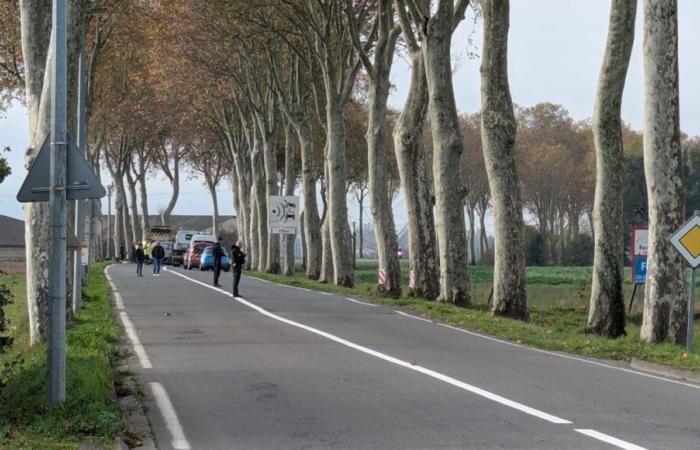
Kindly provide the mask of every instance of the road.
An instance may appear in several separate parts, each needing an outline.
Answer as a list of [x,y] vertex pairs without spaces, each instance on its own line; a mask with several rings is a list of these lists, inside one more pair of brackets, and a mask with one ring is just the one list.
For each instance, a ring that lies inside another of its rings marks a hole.
[[531,349],[450,327],[356,299],[287,287],[243,276],[240,299],[230,295],[231,274],[223,276],[224,290],[211,287],[211,274],[170,267],[157,277],[136,278],[133,265],[112,265],[107,271],[116,293],[116,307],[136,353],[137,376],[146,393],[147,411],[159,449],[397,448],[641,449],[700,449],[700,386],[659,378],[610,363]]

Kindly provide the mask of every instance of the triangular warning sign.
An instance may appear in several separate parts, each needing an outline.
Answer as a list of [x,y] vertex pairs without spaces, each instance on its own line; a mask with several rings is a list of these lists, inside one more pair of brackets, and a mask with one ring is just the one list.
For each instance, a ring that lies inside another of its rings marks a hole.
[[[68,135],[67,160],[66,195],[67,200],[88,199],[97,199],[106,195],[106,191],[85,158],[79,150],[70,134]],[[38,154],[34,160],[24,181],[17,195],[17,201],[22,202],[49,202],[50,180],[50,140],[48,135],[44,141]]]

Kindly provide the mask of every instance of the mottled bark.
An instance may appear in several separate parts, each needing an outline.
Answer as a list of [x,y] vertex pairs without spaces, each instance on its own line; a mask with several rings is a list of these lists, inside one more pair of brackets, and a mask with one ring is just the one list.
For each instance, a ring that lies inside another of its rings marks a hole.
[[276,126],[273,131],[266,130],[263,136],[263,156],[266,200],[265,203],[265,212],[266,222],[261,222],[261,227],[267,230],[266,262],[265,271],[269,273],[277,274],[281,273],[280,258],[280,235],[271,233],[269,231],[267,223],[267,202],[272,195],[279,195],[277,164],[277,156],[275,144],[276,134]]
[[609,337],[615,338],[625,334],[625,309],[623,293],[624,255],[624,216],[623,203],[624,181],[624,158],[622,132],[621,107],[626,77],[633,45],[637,0],[614,0],[611,4],[608,35],[602,65],[600,70],[592,123],[596,155],[596,180],[593,219],[595,250],[591,294],[587,330]]
[[257,190],[253,188],[250,198],[250,216],[249,225],[250,223],[249,232],[249,251],[247,252],[248,256],[246,262],[246,269],[250,270],[251,269],[258,270],[259,266],[259,242],[258,221]]
[[125,173],[126,175],[129,194],[130,222],[130,229],[131,233],[130,237],[132,245],[143,240],[143,235],[140,231],[140,226],[138,214],[138,206],[136,190],[136,180],[132,175],[128,168]]
[[321,194],[324,206],[322,219],[321,238],[322,253],[321,264],[321,269],[319,277],[319,282],[324,283],[330,283],[333,279],[333,262],[332,249],[330,241],[330,233],[328,207],[327,192],[327,187],[326,183],[328,170],[326,162],[324,169],[324,174],[325,174],[322,185]]
[[332,254],[333,266],[333,282],[339,286],[352,287],[354,283],[353,278],[352,256],[349,250],[350,246],[348,240],[347,228],[348,220],[346,197],[346,169],[345,146],[346,133],[343,106],[344,102],[337,99],[331,89],[327,89],[328,93],[328,102],[326,111],[328,148],[326,155],[328,170],[328,212],[327,216]]
[[[294,152],[294,146],[292,140],[292,132],[290,124],[285,124],[284,128],[285,146],[285,166],[284,189],[284,194],[288,196],[294,195],[296,180],[296,172]],[[286,247],[284,251],[286,252],[285,264],[283,268],[283,273],[288,276],[293,275],[295,270],[295,254],[294,254],[296,234],[286,236]]]
[[469,269],[464,213],[460,191],[459,159],[463,149],[463,141],[459,127],[452,80],[451,56],[450,52],[454,18],[455,20],[453,0],[440,0],[434,15],[428,19],[425,25],[422,46],[429,96],[429,112],[433,141],[433,170],[435,193],[435,220],[438,242],[440,266],[440,300],[460,306],[468,306],[471,302],[470,294]]
[[[31,147],[26,154],[25,164],[28,169],[39,151],[44,138],[49,133],[50,103],[50,71],[45,70],[51,66],[47,64],[51,25],[51,0],[20,0],[22,46],[25,81],[25,99],[27,107],[29,131]],[[49,214],[48,203],[29,203],[24,205],[25,222],[26,267],[27,283],[27,299],[29,323],[30,345],[34,346],[44,341],[48,331],[48,258],[49,236]]]
[[137,177],[139,187],[140,195],[141,219],[141,239],[149,232],[151,227],[150,222],[149,216],[148,201],[148,197],[146,175],[144,174]]
[[649,207],[648,264],[641,339],[647,342],[659,342],[667,339],[680,344],[686,341],[686,299],[683,292],[681,257],[668,241],[669,236],[682,225],[684,217],[684,202],[681,176],[682,156],[680,141],[679,110],[677,0],[644,0],[644,44],[645,108],[644,145],[644,161]]
[[[493,294],[491,313],[523,320],[527,319],[527,310],[525,284],[525,244],[521,194],[515,159],[516,122],[509,87],[507,66],[509,17],[509,0],[484,0],[481,5],[484,16],[484,43],[481,70],[481,132],[485,164],[493,203],[495,234],[495,254]],[[481,253],[488,249],[485,228],[486,205],[482,205],[480,217],[481,221],[482,242]]]
[[[163,152],[163,158],[161,163],[159,164],[166,175],[172,187],[172,192],[171,197],[168,203],[161,213],[161,225],[169,225],[171,214],[175,207],[179,196],[180,182],[180,167],[181,151],[173,142],[170,154],[165,150]],[[172,169],[169,168],[170,161],[172,161]]]
[[267,210],[267,186],[265,178],[265,172],[262,140],[255,136],[251,157],[253,188],[255,190],[256,220],[256,228],[254,229],[257,233],[257,247],[258,251],[257,260],[258,264],[257,269],[262,272],[267,270],[268,229]]
[[423,135],[428,99],[427,83],[422,56],[419,49],[413,48],[410,54],[413,69],[408,95],[402,112],[394,128],[395,150],[408,217],[409,255],[409,268],[415,276],[415,286],[411,293],[416,296],[434,299],[439,295],[438,262],[436,251],[435,230],[429,172],[430,164],[423,146]]

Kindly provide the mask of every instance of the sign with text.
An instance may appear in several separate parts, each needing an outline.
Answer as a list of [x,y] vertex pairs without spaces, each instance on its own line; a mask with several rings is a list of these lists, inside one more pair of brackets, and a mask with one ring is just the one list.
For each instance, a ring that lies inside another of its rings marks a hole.
[[270,196],[268,200],[268,223],[271,234],[295,234],[299,226],[300,211],[299,206],[299,196]]
[[648,229],[639,227],[632,230],[632,245],[631,249],[632,257],[632,281],[636,284],[645,284],[646,280],[647,266],[648,238]]

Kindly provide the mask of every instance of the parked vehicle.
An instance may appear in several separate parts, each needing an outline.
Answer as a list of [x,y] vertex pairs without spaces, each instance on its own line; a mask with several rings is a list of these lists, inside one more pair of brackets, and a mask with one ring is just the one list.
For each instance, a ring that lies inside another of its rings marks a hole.
[[185,259],[183,264],[185,269],[190,270],[194,268],[199,268],[202,254],[207,247],[211,246],[211,243],[203,242],[198,242],[196,243],[191,243],[189,248],[185,256]]
[[172,252],[172,265],[177,266],[184,264],[185,256],[187,252],[192,237],[196,235],[201,234],[199,231],[191,230],[178,230],[175,236]]
[[[207,246],[204,250],[201,256],[199,266],[200,270],[204,271],[209,270],[214,268],[214,246]],[[228,272],[231,267],[230,261],[226,253],[225,249],[221,249],[224,251],[224,255],[222,258],[222,270]]]
[[191,237],[190,241],[190,245],[195,244],[193,243],[205,242],[211,244],[215,244],[217,241],[217,237],[211,234],[195,234]]
[[163,247],[165,254],[163,259],[163,263],[171,263],[172,257],[173,242],[175,237],[175,233],[170,226],[153,226],[149,232],[144,236],[143,245],[146,263],[151,263],[151,250],[153,243],[157,241]]

